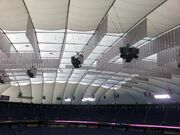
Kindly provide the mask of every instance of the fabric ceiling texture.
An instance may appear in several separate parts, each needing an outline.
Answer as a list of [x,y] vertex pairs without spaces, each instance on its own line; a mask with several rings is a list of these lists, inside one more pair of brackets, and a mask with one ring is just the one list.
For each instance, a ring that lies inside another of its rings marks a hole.
[[[0,77],[4,76],[4,72],[10,78],[4,84],[0,84],[0,100],[10,102],[18,102],[40,104],[88,104],[92,105],[101,104],[134,104],[173,103],[180,102],[180,73],[178,65],[180,62],[180,13],[180,0],[12,0],[0,0],[0,69]],[[119,47],[125,46],[124,41],[132,43],[131,46],[139,48],[139,58],[129,63],[125,63],[120,57]],[[78,69],[73,68],[71,62],[71,56],[76,55],[76,51],[86,55],[82,67]],[[30,78],[25,71],[34,65],[37,69],[37,73],[35,78]],[[167,94],[171,97],[168,99],[155,99],[154,95]]]

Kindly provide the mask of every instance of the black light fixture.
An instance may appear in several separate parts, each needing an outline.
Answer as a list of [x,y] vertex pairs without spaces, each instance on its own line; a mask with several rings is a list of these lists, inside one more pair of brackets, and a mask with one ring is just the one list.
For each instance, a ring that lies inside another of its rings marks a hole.
[[137,59],[138,57],[139,49],[134,47],[129,47],[129,45],[128,43],[126,47],[122,47],[118,48],[120,49],[120,57],[126,61],[124,62],[128,62],[128,63],[132,61],[132,59],[135,59],[133,58]]
[[31,78],[35,78],[37,71],[37,70],[33,65],[31,68],[27,70],[27,75]]
[[74,68],[80,68],[83,63],[84,59],[84,57],[81,53],[80,55],[77,51],[77,55],[71,57],[71,62]]

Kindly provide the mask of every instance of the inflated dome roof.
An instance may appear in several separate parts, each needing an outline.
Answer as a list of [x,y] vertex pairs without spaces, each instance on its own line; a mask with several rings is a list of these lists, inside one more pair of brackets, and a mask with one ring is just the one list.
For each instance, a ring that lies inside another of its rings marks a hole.
[[[1,96],[0,100],[10,102],[16,102],[44,104],[130,104],[173,103],[180,102],[180,68],[179,70],[180,56],[179,48],[180,42],[180,30],[179,26],[180,22],[180,0],[0,0],[0,7],[0,66],[1,70],[0,77],[4,76],[8,77],[4,84],[0,84],[0,92]],[[119,47],[125,46],[129,42],[131,47],[135,47],[139,49],[139,58],[133,60],[129,63],[124,62],[120,57]],[[77,51],[84,55],[84,62],[81,68],[75,69],[71,64],[71,56],[75,56]],[[32,66],[37,67],[37,73],[35,78],[30,78],[25,71]],[[167,94],[171,97],[168,99],[155,99],[154,95]]]

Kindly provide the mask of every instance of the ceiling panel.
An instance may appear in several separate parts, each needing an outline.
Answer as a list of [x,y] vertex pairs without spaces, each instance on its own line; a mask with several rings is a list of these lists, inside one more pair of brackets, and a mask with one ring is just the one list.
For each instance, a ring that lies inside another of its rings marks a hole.
[[25,2],[27,6],[27,8],[30,14],[35,27],[35,28],[48,30],[52,30],[63,29],[65,28],[67,12],[68,4],[68,0],[55,0],[51,1],[47,0],[25,0]]
[[10,30],[14,31],[19,30],[24,30],[26,29],[27,21],[28,16],[26,10],[22,1],[23,0],[1,0],[0,11],[0,15],[1,19],[0,24],[0,28],[1,28],[5,30]]
[[99,24],[99,23],[104,16],[105,14],[108,10],[113,2],[113,0],[85,0],[87,1],[81,0],[71,0],[71,2],[69,14],[69,18],[68,27],[69,29],[78,30],[82,31],[95,30]]

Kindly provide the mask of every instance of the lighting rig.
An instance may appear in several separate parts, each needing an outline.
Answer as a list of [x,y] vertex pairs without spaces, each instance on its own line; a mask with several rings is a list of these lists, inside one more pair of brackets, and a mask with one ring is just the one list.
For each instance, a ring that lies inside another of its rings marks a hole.
[[124,62],[128,62],[128,63],[132,61],[132,59],[137,59],[138,58],[139,50],[138,48],[133,47],[129,47],[129,45],[128,43],[126,47],[122,47],[118,48],[120,49],[120,57],[126,61]]
[[37,73],[37,67],[36,69],[33,65],[31,68],[27,70],[27,75],[31,78],[35,78]]
[[83,63],[84,59],[84,56],[81,54],[79,54],[78,51],[76,55],[71,57],[71,62],[74,68],[80,68]]

